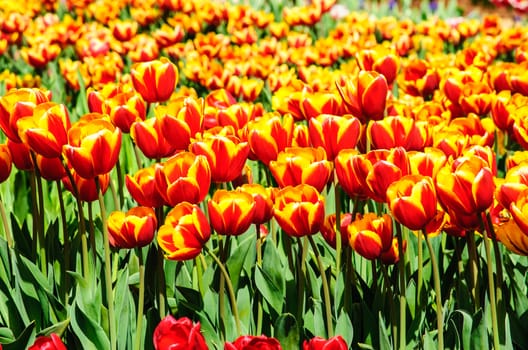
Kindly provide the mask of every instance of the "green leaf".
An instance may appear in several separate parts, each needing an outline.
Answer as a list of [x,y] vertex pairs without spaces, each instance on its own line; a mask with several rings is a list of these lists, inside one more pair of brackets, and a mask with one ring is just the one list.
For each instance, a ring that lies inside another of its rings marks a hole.
[[335,335],[341,335],[345,340],[350,347],[352,343],[354,332],[352,321],[346,311],[342,309],[336,323],[335,330]]
[[470,349],[488,349],[490,348],[488,340],[488,335],[485,316],[484,318],[482,309],[479,309],[475,315],[473,315],[473,323],[474,321],[473,328],[471,334],[471,345]]
[[7,344],[2,344],[3,350],[15,350],[26,349],[29,347],[30,343],[29,343],[34,331],[35,326],[35,322],[31,321],[17,338],[15,341]]
[[74,334],[78,337],[80,342],[83,346],[83,350],[89,350],[110,349],[110,342],[105,332],[101,326],[99,320],[90,318],[79,306],[78,300],[76,300],[71,307],[71,324]]
[[279,316],[276,322],[274,337],[278,339],[281,344],[283,349],[299,349],[300,345],[300,339],[298,329],[297,322],[295,318],[292,314],[287,313]]
[[255,283],[257,288],[262,294],[264,298],[277,313],[281,315],[281,313],[285,298],[285,289],[284,268],[276,248],[272,242],[266,241],[264,248],[263,266],[262,267],[257,266],[255,270]]
[[60,336],[65,332],[70,323],[70,319],[69,318],[65,320],[64,320],[42,330],[37,333],[37,336],[48,336],[53,333],[54,333]]
[[379,312],[379,318],[378,316],[379,322],[379,349],[382,350],[392,350],[392,346],[383,317],[382,316],[381,312]]
[[177,301],[192,311],[201,311],[203,308],[203,301],[200,292],[191,288],[180,286],[176,286],[176,291]]
[[243,269],[246,258],[249,254],[249,257],[254,263],[255,259],[255,234],[249,234],[247,235],[243,235],[241,240],[236,248],[231,252],[226,264],[234,289],[237,291],[242,269]]
[[[117,324],[117,329],[118,349],[130,349],[132,346],[132,334],[131,329],[135,328],[136,318],[133,298],[129,289],[128,282],[129,279],[128,268],[126,267],[120,271],[115,289],[115,312]],[[143,330],[135,330],[141,332]]]

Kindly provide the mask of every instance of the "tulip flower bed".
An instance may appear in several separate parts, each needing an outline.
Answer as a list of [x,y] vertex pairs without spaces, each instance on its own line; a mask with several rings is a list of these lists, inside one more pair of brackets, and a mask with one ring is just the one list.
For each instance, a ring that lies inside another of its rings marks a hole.
[[383,5],[354,11],[333,0],[317,0],[294,6],[271,1],[253,6],[214,1],[138,0],[49,0],[40,2],[2,2],[0,20],[0,349],[445,349],[527,349],[528,284],[528,28],[519,22],[506,29],[496,15],[478,19],[453,18],[452,7],[426,8],[422,19],[407,7]]

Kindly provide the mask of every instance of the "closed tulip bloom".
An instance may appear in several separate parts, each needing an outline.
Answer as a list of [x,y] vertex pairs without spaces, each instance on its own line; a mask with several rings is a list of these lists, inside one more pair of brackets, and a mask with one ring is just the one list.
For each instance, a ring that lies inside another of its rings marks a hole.
[[524,190],[528,189],[528,163],[522,163],[508,170],[505,177],[503,182],[498,186],[496,193],[496,197],[500,204],[505,208],[509,208],[512,202],[515,202],[519,196]]
[[322,114],[309,120],[309,129],[310,141],[314,147],[323,147],[329,160],[334,160],[342,149],[355,149],[361,130],[361,125],[358,119],[350,115],[340,116],[326,114]]
[[445,164],[447,162],[447,158],[444,152],[437,148],[431,147],[427,147],[422,151],[424,152],[416,151],[407,152],[409,161],[411,174],[419,175],[428,176],[434,179],[439,171]]
[[30,171],[34,169],[33,159],[31,158],[30,149],[28,145],[24,143],[19,143],[11,141],[13,140],[8,139],[6,144],[11,156],[12,161],[16,168],[20,170],[26,170]]
[[347,229],[350,246],[360,255],[369,260],[373,260],[381,257],[382,253],[387,251],[391,248],[393,240],[392,222],[392,218],[386,214],[380,217],[373,213],[367,213],[364,216],[353,221],[348,225]]
[[179,349],[200,350],[207,350],[208,347],[203,336],[200,331],[200,323],[193,323],[189,318],[183,317],[176,320],[172,315],[168,315],[157,325],[154,331],[153,338],[154,350],[175,350]]
[[140,121],[135,122],[131,125],[130,134],[135,143],[145,156],[150,159],[160,159],[174,155],[177,149],[164,135],[162,131],[162,122],[160,118],[155,117]]
[[146,104],[140,94],[134,91],[130,91],[117,94],[110,98],[106,99],[102,106],[102,113],[108,114],[112,123],[125,133],[129,133],[132,124],[137,121],[145,120],[146,116]]
[[388,85],[385,77],[377,72],[373,71],[362,71],[358,73],[357,79],[342,80],[336,84],[348,112],[357,117],[363,122],[370,120],[379,120],[384,118],[386,102],[388,91]]
[[94,119],[87,122],[78,122],[72,126],[68,133],[68,143],[64,147],[64,152],[70,164],[76,171],[78,175],[87,179],[94,178],[98,175],[105,174],[111,171],[117,162],[121,146],[122,134],[120,130],[108,121],[104,119]]
[[423,150],[428,145],[429,139],[429,129],[426,123],[418,122],[413,119],[400,116],[390,116],[378,121],[373,121],[369,123],[367,130],[367,135],[371,141],[373,149],[389,149],[397,147],[402,147],[409,151],[414,150]]
[[274,217],[286,234],[296,237],[300,237],[317,233],[320,229],[324,222],[324,199],[313,186],[301,184],[294,187],[290,186],[284,188],[275,194],[274,211]]
[[54,333],[49,336],[41,336],[37,337],[34,343],[27,350],[68,350],[58,335]]
[[365,180],[372,167],[372,163],[362,154],[358,151],[354,149],[345,149],[340,151],[334,162],[336,175],[340,185],[347,194],[352,198],[366,199],[369,193],[367,184]]
[[528,256],[528,235],[522,231],[516,221],[510,217],[510,213],[508,211],[501,219],[498,223],[494,224],[494,228],[496,235],[497,239],[503,244],[511,251],[517,254]]
[[293,138],[294,121],[290,114],[283,117],[276,115],[267,114],[253,122],[248,124],[248,140],[252,153],[255,154],[256,158],[266,165],[271,161],[277,159],[278,153],[282,151],[287,147],[291,147]]
[[134,87],[141,95],[147,103],[161,102],[168,100],[172,94],[178,81],[178,71],[175,65],[166,58],[163,57],[159,60],[138,63],[132,66],[131,72],[131,76]]
[[273,216],[273,206],[272,193],[270,188],[266,188],[259,184],[253,184],[244,184],[236,190],[248,193],[252,196],[255,202],[255,211],[252,219],[253,224],[262,224],[270,220]]
[[40,176],[46,180],[51,181],[55,181],[60,180],[66,175],[66,171],[63,165],[62,158],[48,158],[43,156],[39,154],[36,154],[36,160],[37,166],[39,170]]
[[204,100],[191,97],[184,97],[170,102],[168,105],[161,105],[156,107],[155,111],[156,117],[160,120],[162,133],[166,140],[177,150],[186,150],[191,142],[191,139],[195,137],[197,133],[203,131],[204,125]]
[[138,248],[148,245],[152,240],[157,227],[157,220],[153,209],[148,207],[135,207],[125,212],[119,211],[115,211],[110,214],[108,218],[108,225],[109,241],[112,246],[116,248],[123,248],[127,249]]
[[492,172],[485,161],[481,157],[474,156],[468,158],[464,157],[456,160],[449,166],[443,167],[439,172],[435,180],[435,185],[440,202],[446,208],[451,209],[455,214],[469,215],[482,212],[489,208],[493,202],[493,194],[495,189],[495,185]]
[[303,350],[347,350],[348,346],[345,340],[339,334],[327,340],[323,338],[319,337],[315,337],[309,340],[305,340],[303,343]]
[[12,161],[10,152],[6,144],[0,144],[0,183],[4,182],[9,177],[12,167]]
[[[322,235],[325,240],[332,248],[336,249],[336,242],[337,226],[336,217],[335,213],[327,216],[326,217],[322,227],[321,227],[320,231]],[[342,242],[347,241],[348,237],[347,232],[347,228],[352,220],[352,216],[349,212],[344,214],[341,214],[340,227]]]
[[300,102],[299,106],[302,114],[305,120],[309,120],[318,116],[322,114],[335,114],[339,113],[341,109],[340,102],[340,98],[337,94],[330,92],[311,92],[303,91]]
[[155,164],[149,167],[140,169],[134,174],[132,175],[127,174],[125,178],[125,184],[131,196],[140,206],[153,207],[160,207],[164,205],[164,201],[156,186],[155,173]]
[[253,222],[253,218],[256,208],[256,203],[251,194],[240,191],[217,190],[214,194],[211,200],[208,201],[208,212],[211,225],[216,232],[221,235],[231,235],[236,236],[245,232]]
[[[99,194],[96,187],[95,178],[86,178],[82,177],[72,168],[70,170],[76,186],[78,193],[78,198],[82,201],[88,202],[92,202],[98,199]],[[108,188],[110,179],[108,172],[107,174],[98,175],[98,179],[100,186],[101,192],[104,194]],[[62,181],[66,189],[74,195],[75,195],[75,191],[72,185],[68,176],[62,177]]]
[[206,157],[188,152],[180,152],[163,163],[156,166],[155,176],[157,189],[167,205],[174,206],[179,203],[186,201],[195,204],[201,202],[208,193],[211,181],[211,172]]
[[264,335],[258,336],[245,335],[239,337],[233,342],[226,342],[224,345],[224,350],[283,350],[278,340],[274,338],[265,336]]
[[67,134],[70,127],[69,113],[65,105],[48,102],[36,106],[32,116],[25,117],[18,120],[17,125],[20,131],[19,133],[23,142],[27,143],[34,152],[48,158],[59,158],[62,154],[63,146],[68,143],[68,138]]
[[407,175],[389,186],[387,190],[387,199],[390,209],[396,220],[407,227],[412,230],[421,230],[436,216],[437,210],[437,198],[433,180],[429,177],[418,175]]
[[462,92],[460,99],[460,105],[462,109],[465,114],[473,113],[479,116],[483,116],[487,114],[491,110],[492,96],[492,92],[490,87],[486,83],[480,82],[470,82],[463,85]]
[[183,202],[176,205],[166,216],[164,225],[159,228],[157,238],[158,244],[164,252],[167,259],[180,261],[192,259],[199,255],[202,249],[210,237],[211,231],[209,223],[205,215],[198,206],[187,202]]
[[389,86],[392,84],[396,77],[398,72],[400,60],[398,55],[380,46],[377,46],[373,49],[365,49],[360,51],[355,55],[359,66],[362,70],[372,70],[384,75]]
[[249,146],[247,142],[241,142],[236,136],[206,133],[201,138],[191,144],[190,149],[194,154],[203,155],[208,161],[211,171],[211,181],[216,182],[228,182],[233,180],[240,176],[249,154]]
[[387,189],[390,185],[404,176],[409,174],[410,170],[410,167],[406,151],[402,148],[395,148],[387,152],[371,151],[366,156],[370,161],[372,165],[365,180],[368,187],[370,198],[378,202],[385,202]]
[[273,176],[279,185],[279,187],[294,186],[301,184],[307,184],[315,187],[317,191],[321,192],[329,181],[333,168],[332,163],[326,160],[326,155],[323,148],[312,148],[290,147],[279,153],[277,161],[270,161],[269,168]]

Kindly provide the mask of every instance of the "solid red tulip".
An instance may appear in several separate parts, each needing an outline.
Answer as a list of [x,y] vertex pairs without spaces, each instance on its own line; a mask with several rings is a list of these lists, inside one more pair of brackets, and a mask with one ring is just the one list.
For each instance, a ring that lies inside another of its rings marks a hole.
[[194,323],[188,318],[184,317],[177,319],[170,315],[164,318],[155,328],[153,336],[153,342],[155,350],[169,350],[182,349],[203,350],[207,350],[208,347],[203,336],[200,331],[200,323]]

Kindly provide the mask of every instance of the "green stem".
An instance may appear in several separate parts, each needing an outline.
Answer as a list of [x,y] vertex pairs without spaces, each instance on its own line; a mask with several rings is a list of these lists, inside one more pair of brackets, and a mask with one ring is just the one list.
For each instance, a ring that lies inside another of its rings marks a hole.
[[208,253],[218,265],[221,271],[221,276],[223,276],[227,287],[230,299],[231,306],[236,325],[237,333],[238,337],[242,334],[236,299],[234,289],[229,276],[228,272],[225,267],[225,266],[219,258],[206,246],[204,247]]
[[302,337],[302,331],[304,327],[303,322],[305,298],[305,278],[306,266],[307,244],[307,240],[302,241],[301,238],[298,238],[298,251],[297,272],[298,293],[297,298],[298,307],[297,312],[297,320],[299,329],[299,333]]
[[341,258],[342,246],[341,223],[341,206],[340,193],[337,181],[335,181],[334,184],[335,211],[336,225],[335,232],[336,230],[336,279],[339,278],[341,271]]
[[62,290],[62,300],[68,305],[67,297],[70,286],[70,278],[68,273],[66,272],[70,270],[70,239],[67,227],[67,221],[64,200],[62,196],[61,181],[57,180],[56,182],[59,201],[59,205],[61,214],[61,222],[63,237],[63,251],[64,257],[63,264],[61,264]]
[[90,250],[92,251],[92,255],[93,261],[95,261],[97,256],[96,242],[95,237],[95,228],[93,216],[93,209],[92,202],[88,202],[90,203],[87,203],[88,207],[88,214],[89,234]]
[[[109,186],[113,201],[114,205],[114,210],[121,210],[121,207],[120,202],[118,198],[117,193],[115,186],[115,185],[112,179],[110,179],[109,184]],[[122,191],[122,188],[119,190]]]
[[[256,334],[257,336],[262,334],[263,307],[262,304],[262,294],[257,289],[256,293],[257,303],[257,315]],[[258,267],[262,267],[262,242],[260,234],[260,224],[256,224],[256,253],[257,263]]]
[[141,343],[142,327],[144,308],[145,285],[144,276],[145,272],[145,268],[143,260],[143,248],[137,248],[139,268],[139,286],[138,305],[136,331],[134,350],[139,350],[141,347]]
[[[385,287],[387,291],[389,301],[390,315],[391,324],[392,332],[394,338],[397,337],[398,332],[396,320],[396,315],[394,303],[394,298],[392,288],[388,274],[388,273],[387,269],[384,263],[380,261],[380,264],[384,280]],[[394,346],[395,347],[396,346],[396,342],[395,341]]]
[[6,237],[7,242],[9,248],[13,248],[14,246],[11,232],[8,219],[6,213],[5,208],[3,202],[0,197],[0,213],[2,220]]
[[[124,203],[124,185],[123,172],[120,163],[119,159],[116,164],[117,177],[118,183],[119,203],[119,209],[120,211],[123,207]],[[114,200],[115,202],[115,197]]]
[[476,248],[475,237],[475,233],[472,231],[466,234],[467,243],[469,259],[470,280],[469,284],[475,307],[475,312],[480,303],[480,298],[478,286],[478,265]]
[[[44,198],[43,191],[42,178],[39,171],[37,166],[35,165],[35,173],[37,186],[38,198],[38,217],[36,218],[38,227],[38,236],[39,254],[41,270],[44,276],[47,276],[47,259],[45,238],[44,215]],[[37,164],[35,154],[31,152],[35,164]]]
[[202,297],[202,299],[205,294],[205,291],[203,285],[203,270],[202,261],[201,261],[199,256],[197,256],[194,260],[197,272],[197,277],[198,289]]
[[400,284],[400,303],[399,338],[399,346],[400,350],[406,349],[406,289],[405,266],[405,257],[403,249],[403,241],[401,225],[398,223],[396,223],[396,232],[398,243],[399,258],[398,265]]
[[332,318],[332,305],[330,296],[329,287],[323,263],[318,249],[311,235],[308,235],[308,239],[314,253],[315,254],[320,272],[323,289],[324,302],[325,306],[326,320],[327,332],[328,338],[334,337],[334,330]]
[[103,229],[102,232],[103,236],[104,252],[105,259],[104,263],[105,273],[105,282],[108,312],[111,349],[115,350],[117,345],[114,306],[112,282],[111,269],[111,259],[108,230],[106,217],[106,213],[103,194],[99,182],[98,177],[95,177],[95,181],[99,199],[100,211]]
[[418,258],[417,273],[417,288],[416,301],[417,309],[420,310],[422,306],[421,301],[421,295],[423,283],[423,249],[422,234],[425,235],[428,233],[421,231],[417,231],[417,254]]
[[503,298],[502,294],[503,282],[504,281],[503,276],[502,258],[500,249],[493,226],[489,212],[487,212],[486,215],[487,229],[492,239],[493,248],[496,262],[496,287],[495,285],[496,293],[496,298],[498,309],[498,318],[501,322],[498,322],[500,335],[501,337],[505,335],[504,333],[505,331],[503,327],[505,316],[505,311],[503,305]]
[[[164,269],[164,255],[162,249],[157,245],[157,265],[156,269],[157,283],[157,289],[159,314],[161,319],[165,318],[166,312],[165,308],[166,290],[166,283]],[[161,226],[164,220],[163,213],[163,207],[156,207],[155,211],[158,224],[158,228]],[[152,245],[151,250],[153,246]]]
[[428,238],[428,235],[425,235],[425,239],[430,255],[433,272],[434,286],[436,297],[437,328],[438,330],[438,350],[444,350],[443,327],[444,323],[443,318],[443,312],[441,292],[440,279],[439,270],[436,258],[436,256],[430,241]]
[[[493,264],[491,252],[491,248],[489,243],[489,239],[484,231],[483,234],[483,239],[485,248],[487,264],[488,283],[490,304],[491,311],[492,325],[493,343],[494,349],[498,350],[500,349],[499,330],[498,326],[497,309],[496,294],[493,271]],[[486,231],[488,228],[486,214],[482,212],[481,217],[482,226]]]
[[31,253],[36,262],[37,256],[37,252],[38,228],[38,218],[39,216],[37,204],[38,198],[37,200],[37,195],[36,176],[34,171],[30,171],[30,182],[31,196],[32,202],[31,200],[32,211],[33,225],[32,248]]

